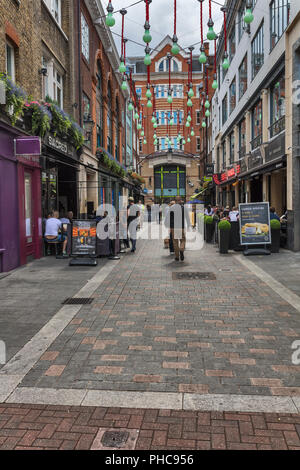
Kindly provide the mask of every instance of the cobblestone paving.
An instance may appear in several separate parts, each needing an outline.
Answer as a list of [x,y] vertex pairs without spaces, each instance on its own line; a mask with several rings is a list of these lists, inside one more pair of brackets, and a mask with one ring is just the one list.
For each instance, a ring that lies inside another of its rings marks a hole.
[[236,450],[300,450],[300,416],[292,414],[205,412],[158,410],[152,409],[146,410],[134,409],[50,406],[42,405],[0,405],[0,450],[49,450],[88,450],[96,447],[97,437],[101,431],[114,428],[130,431],[138,436],[134,450],[207,450],[212,449],[221,450],[225,449]]
[[[186,392],[199,393],[292,396],[300,396],[300,366],[292,364],[292,342],[300,338],[300,314],[254,275],[240,264],[234,255],[220,255],[212,244],[199,252],[187,251],[185,263],[176,263],[162,247],[161,241],[141,241],[136,255],[127,254],[94,294],[93,305],[83,307],[74,319],[36,364],[21,383],[22,387],[95,389],[102,390]],[[172,280],[172,273],[177,271],[194,271],[215,273],[216,280]]]

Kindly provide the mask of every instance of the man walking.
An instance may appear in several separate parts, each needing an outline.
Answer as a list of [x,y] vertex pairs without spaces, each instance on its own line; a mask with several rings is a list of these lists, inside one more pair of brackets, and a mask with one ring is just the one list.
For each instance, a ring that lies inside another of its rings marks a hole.
[[137,233],[138,219],[140,215],[139,207],[134,203],[134,198],[130,197],[129,199],[128,214],[127,222],[129,231],[129,234],[132,246],[131,253],[135,253],[136,249]]
[[166,222],[166,226],[170,228],[171,235],[173,242],[175,254],[175,261],[179,261],[179,256],[182,262],[184,260],[184,254],[186,243],[186,234],[185,230],[187,225],[188,229],[191,225],[188,213],[185,209],[180,197],[175,197],[175,204],[170,209],[167,215]]

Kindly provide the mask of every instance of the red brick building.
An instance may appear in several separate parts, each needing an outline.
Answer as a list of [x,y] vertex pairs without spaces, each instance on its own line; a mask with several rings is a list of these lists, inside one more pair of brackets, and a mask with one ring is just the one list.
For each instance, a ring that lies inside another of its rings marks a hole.
[[[140,155],[140,167],[142,176],[146,179],[146,187],[148,191],[148,198],[156,202],[167,202],[179,194],[184,199],[189,199],[201,185],[202,173],[205,167],[200,162],[200,153],[205,161],[203,147],[205,143],[205,133],[202,128],[203,112],[203,98],[206,99],[206,86],[208,91],[209,101],[212,95],[211,83],[213,79],[213,58],[210,56],[205,66],[199,63],[199,55],[193,51],[192,70],[192,79],[194,96],[191,98],[193,106],[187,107],[189,87],[191,82],[190,70],[191,51],[180,48],[180,54],[170,57],[173,42],[170,36],[166,36],[162,42],[151,53],[150,79],[153,107],[148,109],[146,93],[148,81],[147,70],[142,57],[132,57],[127,60],[134,66],[134,77],[137,93],[140,97],[142,120],[143,127],[140,131],[139,139]],[[172,105],[168,103],[169,81],[171,79],[172,99]],[[190,127],[186,127],[186,121],[190,113]],[[209,56],[209,45],[206,44],[206,55]],[[153,116],[158,126],[154,129]],[[209,81],[205,78],[208,70]],[[169,63],[171,71],[171,77],[169,77]],[[177,138],[180,132],[181,139]],[[170,124],[173,117],[173,125]]]

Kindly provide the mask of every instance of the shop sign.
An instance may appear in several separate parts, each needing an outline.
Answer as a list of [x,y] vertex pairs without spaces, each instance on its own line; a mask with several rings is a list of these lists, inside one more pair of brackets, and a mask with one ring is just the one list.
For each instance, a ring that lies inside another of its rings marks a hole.
[[249,170],[257,167],[263,164],[263,160],[262,156],[261,151],[260,149],[257,149],[249,155],[248,160],[248,168]]
[[38,137],[21,137],[14,140],[15,157],[16,156],[23,156],[21,157],[30,156],[28,157],[38,156],[38,158],[41,154],[41,139]]
[[263,202],[261,203],[249,203],[239,204],[239,217],[240,229],[241,245],[271,244],[270,216],[269,203],[267,202]]
[[56,137],[52,134],[47,134],[45,138],[45,144],[52,149],[53,149],[71,158],[78,160],[78,157],[75,148],[67,143],[67,142],[57,137]]
[[285,154],[285,134],[282,134],[276,138],[266,146],[265,153],[265,161],[268,162],[284,156]]
[[214,174],[213,177],[215,184],[219,185],[232,179],[236,177],[240,174],[241,170],[240,164],[235,164],[233,167],[220,174]]
[[97,221],[81,220],[74,220],[72,224],[72,255],[79,256],[96,256],[97,242]]
[[205,173],[207,177],[212,177],[214,173],[214,164],[207,164],[206,167],[206,171]]

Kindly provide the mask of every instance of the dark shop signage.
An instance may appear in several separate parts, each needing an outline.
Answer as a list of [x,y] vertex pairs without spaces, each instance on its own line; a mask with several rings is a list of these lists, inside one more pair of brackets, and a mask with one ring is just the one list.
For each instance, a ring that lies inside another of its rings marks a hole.
[[96,256],[97,238],[97,225],[96,221],[82,220],[74,220],[72,226],[72,255],[77,256],[86,256],[91,257]]
[[266,163],[284,156],[285,154],[285,134],[282,134],[268,144],[265,150],[265,157]]

